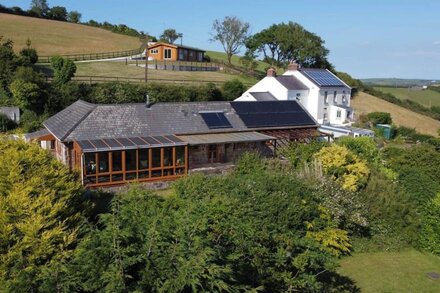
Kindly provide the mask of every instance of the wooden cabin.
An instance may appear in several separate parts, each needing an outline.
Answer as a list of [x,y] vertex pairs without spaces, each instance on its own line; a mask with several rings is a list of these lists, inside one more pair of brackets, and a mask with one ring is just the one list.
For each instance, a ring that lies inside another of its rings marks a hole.
[[204,58],[205,51],[200,49],[191,47],[172,44],[162,42],[158,42],[148,47],[148,60],[167,61],[182,61],[199,62],[203,62]]
[[233,162],[245,152],[256,151],[266,156],[273,156],[277,146],[290,141],[312,139],[317,133],[317,122],[295,101],[237,102],[196,102],[141,104],[120,104],[108,105],[92,104],[79,100],[44,122],[45,129],[35,133],[27,135],[27,139],[48,142],[45,145],[57,158],[71,169],[80,172],[83,185],[91,188],[106,186],[119,185],[129,182],[161,181],[174,179],[183,176],[193,169],[214,166]]

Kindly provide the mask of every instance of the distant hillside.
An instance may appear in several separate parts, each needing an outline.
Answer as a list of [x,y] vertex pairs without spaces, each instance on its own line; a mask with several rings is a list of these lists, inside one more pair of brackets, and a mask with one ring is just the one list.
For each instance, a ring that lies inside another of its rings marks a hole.
[[352,106],[354,109],[356,115],[365,114],[372,112],[387,112],[391,114],[394,123],[399,126],[403,126],[416,129],[420,133],[432,135],[437,137],[438,135],[437,131],[440,129],[440,121],[434,119],[411,111],[371,95],[361,92],[352,100]]
[[361,81],[367,85],[388,86],[401,87],[422,86],[426,85],[427,86],[440,83],[440,80],[436,80],[414,79],[409,79],[387,78],[369,78],[367,79],[361,79]]
[[138,38],[113,33],[103,29],[77,24],[29,17],[0,13],[0,36],[14,40],[14,50],[19,51],[24,47],[28,38],[32,41],[32,45],[38,52],[39,56],[90,53],[109,52],[135,49],[139,48],[141,44]]
[[407,99],[418,103],[424,106],[429,108],[433,106],[440,106],[440,92],[428,89],[413,88],[409,87],[405,88],[397,87],[375,87],[373,88],[383,92],[391,94],[400,99],[403,100]]

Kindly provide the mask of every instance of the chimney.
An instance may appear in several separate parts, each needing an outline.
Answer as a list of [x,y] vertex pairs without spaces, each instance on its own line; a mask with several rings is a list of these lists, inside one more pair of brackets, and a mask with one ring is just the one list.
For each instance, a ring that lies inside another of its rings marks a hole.
[[298,70],[299,67],[298,64],[293,61],[288,65],[288,71],[294,71]]
[[267,77],[276,77],[276,70],[272,67],[270,67],[267,71]]

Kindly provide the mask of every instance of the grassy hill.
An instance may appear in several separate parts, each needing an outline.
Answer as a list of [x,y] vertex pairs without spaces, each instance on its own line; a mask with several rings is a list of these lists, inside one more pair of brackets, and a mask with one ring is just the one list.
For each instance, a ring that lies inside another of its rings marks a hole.
[[17,52],[24,47],[28,38],[32,41],[32,45],[38,52],[39,56],[63,55],[72,54],[93,53],[119,51],[135,49],[139,48],[141,44],[138,38],[114,33],[103,29],[77,24],[15,15],[0,13],[0,36],[14,40],[14,48]]
[[440,129],[440,121],[434,119],[414,112],[365,93],[361,92],[353,99],[351,104],[355,111],[356,115],[362,114],[362,113],[366,114],[370,112],[387,112],[391,114],[394,123],[399,126],[403,126],[413,128],[415,128],[418,132],[435,136],[438,136],[437,130]]
[[383,92],[392,94],[396,97],[402,100],[408,99],[418,103],[426,107],[436,106],[440,106],[440,93],[432,90],[424,90],[407,88],[379,87],[374,87],[374,88]]
[[[405,87],[413,86],[434,85],[433,80],[417,79],[409,79],[389,78],[370,78],[366,79],[361,79],[362,82],[368,85],[383,86]],[[435,82],[437,85],[440,81],[440,80],[435,80]]]

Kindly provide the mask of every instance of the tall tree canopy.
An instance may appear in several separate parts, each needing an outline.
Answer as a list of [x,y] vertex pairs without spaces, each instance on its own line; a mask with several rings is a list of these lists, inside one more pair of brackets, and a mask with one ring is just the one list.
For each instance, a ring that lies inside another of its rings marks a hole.
[[31,3],[31,5],[30,12],[34,14],[39,17],[43,17],[46,16],[47,12],[48,12],[49,8],[48,4],[46,0],[32,0]]
[[180,33],[176,33],[178,32],[174,29],[170,28],[167,29],[166,28],[160,37],[160,40],[171,44],[175,42],[181,35]]
[[247,55],[262,54],[265,61],[273,65],[285,67],[290,62],[294,61],[305,67],[331,68],[331,64],[328,62],[327,57],[329,50],[324,47],[324,42],[320,37],[313,33],[308,31],[300,25],[293,22],[288,23],[274,24],[249,38],[246,42],[247,51]]
[[249,23],[241,21],[240,19],[234,16],[227,16],[222,20],[216,19],[213,24],[213,31],[214,31],[212,39],[214,41],[219,41],[222,45],[227,55],[228,63],[231,64],[231,58],[233,54],[239,53],[240,49],[244,44],[248,36],[249,27]]

